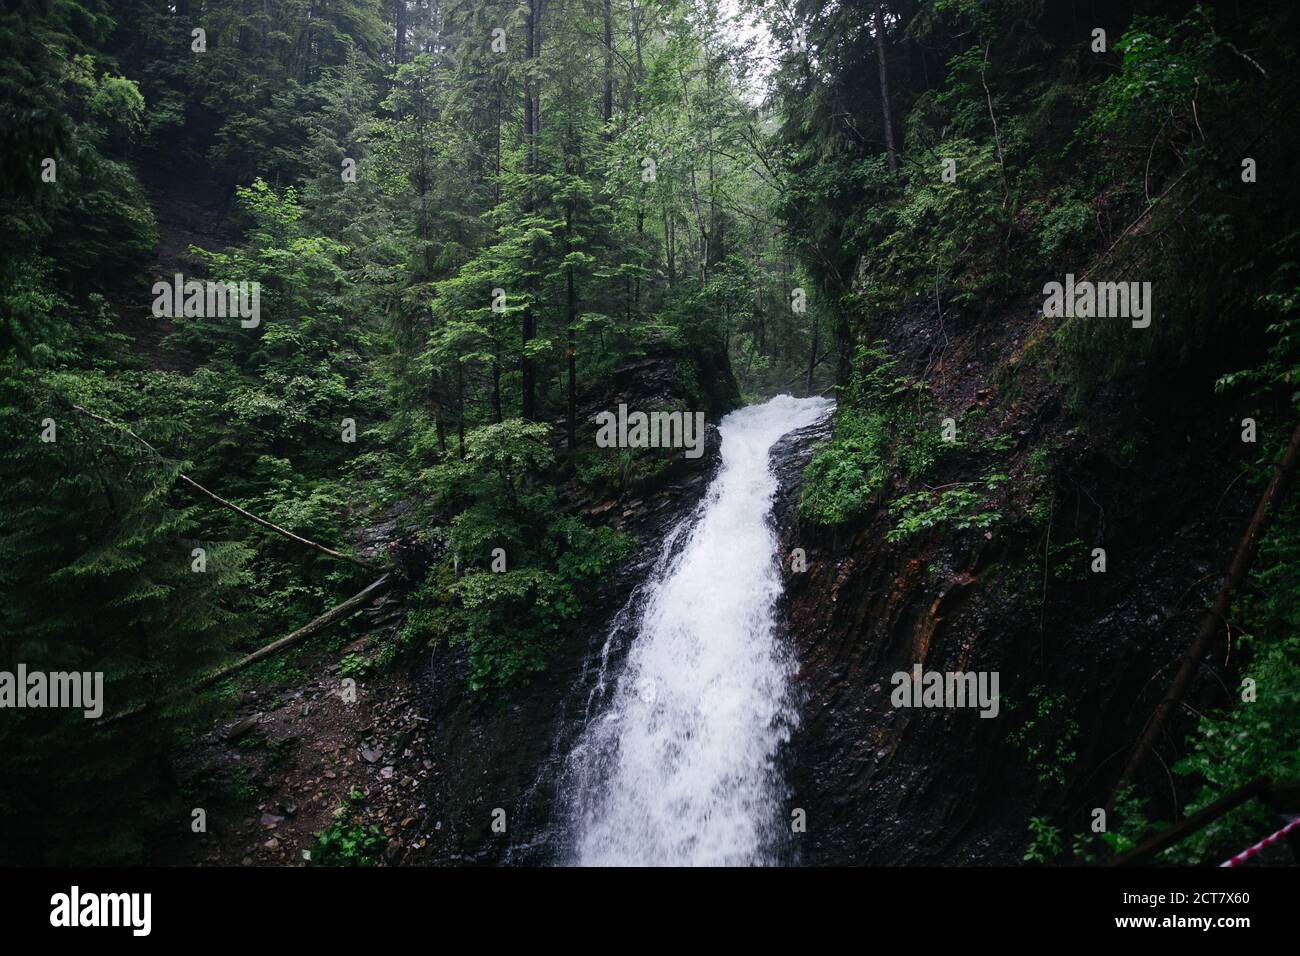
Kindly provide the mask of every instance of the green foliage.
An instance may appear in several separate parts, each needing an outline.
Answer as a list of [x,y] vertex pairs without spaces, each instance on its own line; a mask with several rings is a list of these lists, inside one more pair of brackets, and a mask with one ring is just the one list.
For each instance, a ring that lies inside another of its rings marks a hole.
[[473,570],[460,578],[448,589],[452,602],[439,624],[455,641],[466,641],[469,652],[469,686],[476,691],[500,687],[544,669],[548,655],[562,635],[566,624],[579,617],[584,608],[579,595],[584,585],[610,569],[629,554],[631,544],[625,536],[604,528],[589,528],[573,518],[560,519],[548,530],[540,554],[535,557],[537,567],[512,567],[502,572]]
[[1046,864],[1051,863],[1059,857],[1063,849],[1061,830],[1042,817],[1031,817],[1029,821],[1030,843],[1023,857],[1024,861],[1029,863]]
[[866,514],[873,497],[884,485],[889,475],[885,458],[888,453],[889,423],[886,415],[878,413],[862,416],[849,408],[836,413],[834,439],[816,452],[805,470],[800,495],[800,512],[806,518],[826,525],[846,523]]
[[[1073,748],[1080,729],[1078,723],[1070,715],[1070,700],[1067,694],[1052,694],[1040,685],[1032,688],[1029,693],[1028,710],[1019,726],[1009,736],[1008,740],[1022,752],[1028,764],[1034,771],[1040,783],[1064,787],[1067,773],[1077,756]],[[1008,702],[1008,712],[1014,713],[1020,708],[1013,702]]]
[[[1173,767],[1174,772],[1201,782],[1184,809],[1185,815],[1195,813],[1219,798],[1261,776],[1280,782],[1300,780],[1300,730],[1294,717],[1300,702],[1300,638],[1293,633],[1268,642],[1242,639],[1243,652],[1249,655],[1249,665],[1242,671],[1256,682],[1258,699],[1251,703],[1238,701],[1231,708],[1204,715],[1189,741],[1190,753]],[[1166,859],[1188,863],[1209,864],[1219,862],[1277,829],[1277,815],[1258,801],[1250,801],[1205,827],[1165,855]],[[1294,624],[1297,606],[1296,591],[1292,589],[1284,600]]]
[[635,540],[625,533],[605,527],[590,527],[571,515],[557,520],[552,532],[552,538],[557,574],[563,580],[574,586],[596,579],[630,557]]
[[1086,240],[1092,239],[1095,228],[1095,217],[1093,212],[1082,199],[1062,197],[1058,202],[1040,207],[1032,204],[1026,209],[1039,220],[1038,231],[1038,251],[1043,259],[1051,261],[1086,244]]
[[56,303],[82,305],[92,291],[119,289],[157,241],[153,215],[124,156],[138,132],[145,104],[134,82],[111,71],[92,51],[111,25],[102,3],[71,0],[23,0],[7,5],[0,19],[0,98],[6,118],[0,136],[3,187],[0,191],[0,359],[13,349],[25,354],[44,339],[56,334],[64,313],[52,310]]
[[469,563],[487,562],[492,548],[516,546],[518,542],[535,540],[536,534],[549,522],[554,490],[540,480],[541,473],[555,461],[547,440],[548,430],[544,425],[511,419],[501,423],[483,426],[466,434],[464,456],[448,459],[426,475],[433,493],[457,512],[449,527],[449,546]]
[[1107,830],[1101,834],[1102,843],[1112,855],[1119,855],[1137,846],[1164,827],[1164,823],[1152,822],[1149,818],[1146,801],[1130,783],[1116,791],[1111,812],[1107,821]]
[[[1266,313],[1277,318],[1264,329],[1271,339],[1266,359],[1255,367],[1224,374],[1215,383],[1216,391],[1225,392],[1240,388],[1260,396],[1290,390],[1289,399],[1293,406],[1300,407],[1300,288],[1293,288],[1286,292],[1268,293],[1261,297],[1260,304]],[[1279,280],[1286,281],[1296,269],[1295,263],[1287,263],[1279,271]],[[1293,247],[1300,236],[1288,237],[1287,246]]]
[[[1001,513],[991,510],[988,500],[975,483],[969,483],[942,491],[920,491],[901,496],[890,505],[890,515],[898,521],[886,535],[888,541],[901,541],[919,533],[937,528],[953,531],[989,529],[1001,519]],[[991,474],[985,476],[980,483],[987,492],[993,492],[1007,476]]]
[[799,507],[802,517],[821,524],[838,524],[857,520],[867,513],[874,498],[896,473],[916,481],[928,475],[945,448],[938,426],[922,391],[897,374],[897,361],[879,346],[859,349],[854,378],[837,408],[834,439],[816,452],[805,470]]
[[[179,464],[156,457],[132,438],[73,412],[70,403],[92,405],[112,415],[122,396],[111,383],[96,376],[46,375],[1,368],[0,433],[11,452],[0,465],[0,510],[6,517],[0,536],[0,585],[7,596],[0,613],[6,669],[25,662],[29,670],[103,672],[104,716],[87,722],[79,711],[17,711],[4,721],[0,739],[7,766],[0,778],[0,828],[6,833],[5,856],[12,862],[77,861],[99,863],[144,863],[157,821],[179,811],[166,756],[172,744],[215,714],[214,695],[177,692],[225,659],[231,648],[250,633],[241,592],[249,583],[249,551],[242,544],[206,535],[199,508],[173,489]],[[175,425],[160,408],[153,420],[137,423],[139,433],[153,437]],[[193,549],[206,550],[206,571],[192,571]],[[39,440],[46,419],[55,421],[54,442]],[[102,723],[108,716],[140,709],[141,713],[112,724]],[[79,820],[74,830],[55,822]]]
[[385,842],[382,834],[375,825],[361,826],[337,820],[320,833],[313,849],[311,863],[315,866],[338,867],[371,867],[377,865]]
[[1217,42],[1207,10],[1200,6],[1177,23],[1154,17],[1136,17],[1114,47],[1122,54],[1121,70],[1105,80],[1098,91],[1099,102],[1091,121],[1091,128],[1100,131],[1145,131],[1155,123],[1183,114],[1189,118],[1200,86],[1212,81],[1211,61]]
[[346,654],[339,662],[339,675],[343,678],[357,678],[364,677],[370,670],[372,665],[369,659],[357,654]]
[[327,828],[317,835],[317,840],[311,851],[310,865],[314,866],[335,867],[371,867],[378,864],[385,844],[384,836],[375,825],[366,826],[355,822],[356,809],[361,800],[360,791],[352,790],[342,806],[337,809],[335,818]]
[[234,800],[241,803],[249,803],[257,798],[258,790],[253,780],[252,771],[246,768],[235,768],[227,773],[222,782],[225,795]]
[[446,530],[451,559],[433,568],[416,599],[416,611],[405,632],[407,638],[442,636],[468,646],[470,688],[477,690],[501,687],[542,669],[564,626],[583,612],[579,589],[627,556],[631,546],[627,537],[605,528],[591,528],[572,516],[557,516],[555,488],[542,479],[554,462],[546,426],[510,418],[502,423],[482,426],[466,434],[464,457],[452,458],[430,470],[424,477],[435,497],[455,513]]
[[[870,251],[865,266],[868,280],[861,289],[867,305],[873,310],[912,295],[934,295],[937,286],[942,286],[953,307],[975,303],[1005,282],[1005,263],[999,260],[999,237],[1005,230],[1002,211],[1003,189],[994,143],[979,144],[967,139],[949,139],[938,148],[915,157],[920,169],[899,203],[874,207],[871,215],[857,225],[857,242]],[[863,161],[864,174],[878,182],[889,175],[878,159]],[[942,161],[954,160],[959,171],[956,184],[943,181],[940,175]]]
[[[1240,349],[1255,351],[1268,316],[1279,303],[1260,298],[1261,290],[1281,294],[1294,285],[1295,222],[1275,211],[1295,207],[1294,183],[1281,180],[1265,194],[1241,183],[1241,158],[1222,147],[1226,142],[1262,139],[1254,130],[1277,128],[1276,103],[1249,55],[1243,60],[1240,33],[1233,45],[1219,31],[1222,12],[1200,5],[1177,16],[1136,17],[1115,47],[1122,52],[1121,70],[1092,87],[1084,100],[1089,110],[1077,125],[1071,151],[1091,153],[1096,159],[1086,180],[1099,195],[1090,204],[1095,211],[1103,202],[1125,208],[1125,219],[1142,226],[1111,255],[1105,270],[1149,281],[1157,289],[1151,327],[1136,335],[1121,322],[1078,320],[1064,322],[1053,337],[1068,359],[1064,374],[1076,407],[1084,408],[1091,393],[1121,381],[1137,389],[1163,388],[1170,379],[1192,372],[1222,377],[1222,359]],[[1256,30],[1262,44],[1269,44],[1259,25],[1237,21],[1233,30]],[[1259,163],[1290,148],[1252,150]],[[1150,242],[1137,238],[1138,232],[1166,238]],[[1293,62],[1291,55],[1274,50],[1280,62]]]
[[459,606],[454,619],[455,639],[468,642],[470,650],[469,687],[476,690],[505,684],[528,673],[542,670],[561,623],[577,615],[579,607],[570,590],[549,572],[531,567],[498,573],[478,571],[466,575],[458,581],[452,592]]

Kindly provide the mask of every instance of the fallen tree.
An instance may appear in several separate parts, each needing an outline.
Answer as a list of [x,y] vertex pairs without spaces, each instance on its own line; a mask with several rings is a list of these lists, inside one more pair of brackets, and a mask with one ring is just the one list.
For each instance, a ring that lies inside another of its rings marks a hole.
[[[392,582],[392,574],[386,573],[357,594],[320,615],[296,630],[246,655],[233,663],[224,666],[173,692],[166,696],[174,696],[179,693],[197,691],[231,675],[256,662],[280,652],[322,631],[331,624],[348,616],[359,608],[368,600],[384,592]],[[114,714],[101,723],[108,724],[139,714],[148,708],[149,704],[142,704],[130,709]]]
[[317,633],[336,621],[346,617],[369,599],[383,592],[391,584],[392,574],[385,574],[357,594],[284,637],[270,643],[238,660],[207,675],[192,685],[190,689],[196,690],[229,676],[253,663],[275,654]]

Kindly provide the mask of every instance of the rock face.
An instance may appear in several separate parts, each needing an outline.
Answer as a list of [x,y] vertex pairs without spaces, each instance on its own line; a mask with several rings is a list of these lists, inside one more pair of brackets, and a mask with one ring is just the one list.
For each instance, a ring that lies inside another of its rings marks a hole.
[[[973,578],[969,573],[954,574],[950,586],[931,596],[923,561],[898,559],[891,550],[874,546],[880,531],[872,527],[838,535],[800,522],[797,506],[801,475],[817,444],[830,436],[829,422],[789,435],[773,449],[773,467],[781,483],[774,507],[786,572],[782,606],[785,628],[797,651],[802,717],[791,744],[787,768],[790,805],[805,809],[809,828],[799,861],[810,866],[940,862],[1016,863],[1024,817],[1020,801],[983,804],[975,798],[977,781],[999,757],[996,721],[980,719],[975,711],[897,711],[890,705],[891,673],[910,670],[940,634],[978,633],[981,610],[966,603]],[[808,570],[791,571],[790,552],[803,547]],[[967,668],[983,666],[967,654]]]
[[599,649],[612,619],[652,565],[669,530],[696,507],[719,465],[721,440],[715,423],[730,406],[712,404],[707,397],[679,394],[681,358],[662,351],[616,370],[614,395],[587,395],[580,404],[579,422],[588,421],[597,411],[625,402],[632,408],[702,407],[709,415],[703,456],[690,460],[680,450],[650,478],[632,483],[599,500],[566,500],[565,506],[633,536],[638,543],[634,556],[603,581],[586,603],[590,613],[573,625],[545,669],[526,684],[483,698],[466,689],[464,652],[456,646],[438,648],[423,667],[420,679],[430,729],[428,757],[434,764],[427,800],[429,814],[419,829],[432,835],[428,863],[480,865],[504,863],[538,864],[555,862],[557,848],[550,833],[554,792],[552,773],[557,757],[567,752],[567,730],[583,712],[591,657]]
[[[1181,401],[1145,406],[1141,429],[1122,395],[1108,395],[1086,415],[1066,410],[1050,373],[1020,368],[1016,392],[1001,396],[996,382],[1022,351],[1011,325],[949,323],[950,342],[927,341],[922,317],[899,315],[885,325],[892,351],[915,376],[928,373],[938,409],[980,427],[930,481],[934,488],[975,479],[992,466],[1008,475],[995,504],[1002,516],[990,531],[938,528],[895,543],[885,539],[894,522],[882,501],[856,524],[829,529],[802,521],[796,506],[803,467],[824,430],[792,435],[774,449],[773,462],[782,483],[775,511],[784,556],[783,621],[797,657],[802,714],[787,760],[791,804],[808,814],[800,861],[806,864],[1020,864],[1032,816],[1045,816],[1074,833],[1086,832],[1090,809],[1104,804],[1119,767],[1164,689],[1158,675],[1186,649],[1250,513],[1251,493],[1232,482],[1247,461],[1209,390],[1178,392]],[[999,672],[1001,709],[997,719],[982,719],[977,709],[908,709],[891,706],[891,676],[919,663],[927,670]],[[1143,791],[1164,799],[1174,781],[1151,760]],[[1223,703],[1219,681],[1206,673],[1193,707]],[[1110,555],[1106,573],[1091,573],[1088,556],[1100,544]],[[806,550],[807,571],[793,572],[787,555],[796,547]],[[1164,743],[1169,757],[1191,724],[1186,718]],[[1047,452],[1055,464],[1049,481],[1038,464]],[[889,494],[912,491],[894,474]],[[980,443],[1002,436],[996,454]]]

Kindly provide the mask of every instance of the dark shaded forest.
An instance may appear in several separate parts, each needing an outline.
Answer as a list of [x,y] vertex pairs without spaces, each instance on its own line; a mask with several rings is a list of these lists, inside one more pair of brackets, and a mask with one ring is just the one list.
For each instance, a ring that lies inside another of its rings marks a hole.
[[[104,715],[7,709],[0,717],[0,863],[171,863],[214,782],[203,736],[257,691],[273,697],[304,672],[377,682],[452,660],[464,711],[514,719],[611,599],[603,589],[659,529],[637,526],[643,499],[681,476],[673,449],[598,446],[592,414],[630,400],[646,411],[699,410],[710,420],[782,393],[835,398],[833,425],[795,477],[782,545],[804,546],[821,565],[789,590],[792,633],[844,636],[843,653],[800,658],[815,711],[792,779],[827,779],[818,761],[848,767],[880,741],[835,709],[879,679],[845,657],[906,668],[930,651],[1003,669],[1006,720],[976,722],[972,738],[1010,859],[953,837],[951,862],[1104,863],[1253,780],[1300,781],[1300,504],[1281,467],[1300,412],[1300,234],[1295,175],[1299,11],[1290,3],[771,0],[5,0],[0,17],[0,423],[8,453],[0,461],[0,667],[104,673]],[[1045,313],[1045,286],[1066,278],[1148,285],[1149,321]],[[244,659],[362,593],[388,595],[393,622],[361,648],[345,623],[360,602],[320,624],[326,643],[318,657]],[[1249,803],[1164,852],[1164,864],[1224,858],[1275,829],[1276,812]],[[807,862],[917,862],[911,846],[865,830],[829,796],[822,816],[844,825]],[[341,814],[312,844],[313,864],[381,863],[392,835]],[[1182,700],[1162,703],[1206,613],[1217,613],[1213,650],[1196,659]],[[919,765],[907,776],[872,778],[881,792],[943,781],[942,767]],[[1244,534],[1250,554],[1223,613],[1210,610]],[[210,287],[257,289],[214,317]],[[983,595],[968,617],[949,602],[964,589]],[[1247,530],[1262,495],[1266,521]]]

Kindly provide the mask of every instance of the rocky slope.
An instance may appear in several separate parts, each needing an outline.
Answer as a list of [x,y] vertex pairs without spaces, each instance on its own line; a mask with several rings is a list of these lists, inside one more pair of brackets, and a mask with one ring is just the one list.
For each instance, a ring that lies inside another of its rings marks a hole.
[[[1050,346],[1025,360],[1032,323],[1013,315],[998,323],[950,317],[941,338],[924,307],[885,320],[883,336],[908,375],[929,380],[938,412],[973,424],[960,453],[947,457],[930,487],[976,478],[992,464],[1009,476],[991,504],[1001,517],[989,531],[937,529],[891,544],[887,497],[909,489],[897,474],[864,521],[834,529],[808,524],[798,514],[799,473],[820,433],[793,436],[773,453],[783,481],[777,512],[784,551],[806,549],[808,570],[797,574],[786,560],[785,620],[799,659],[804,718],[793,743],[790,769],[791,803],[808,811],[805,864],[1017,863],[1026,848],[1030,815],[1050,815],[1082,833],[1092,807],[1104,805],[1109,787],[1196,629],[1243,530],[1259,490],[1240,478],[1257,452],[1239,438],[1240,411],[1216,399],[1204,379],[1153,384],[1149,394],[1178,394],[1179,402],[1131,404],[1141,396],[1108,394],[1088,409],[1070,409],[1062,399]],[[1002,706],[997,719],[981,719],[977,710],[893,708],[890,676],[919,662],[928,671],[999,671]],[[1145,791],[1187,796],[1157,760],[1150,763]],[[1222,699],[1222,683],[1207,669],[1191,705]],[[1093,547],[1108,551],[1106,573],[1089,570]],[[1187,715],[1171,725],[1168,746],[1190,727]],[[1232,652],[1227,634],[1214,656],[1219,664]]]

